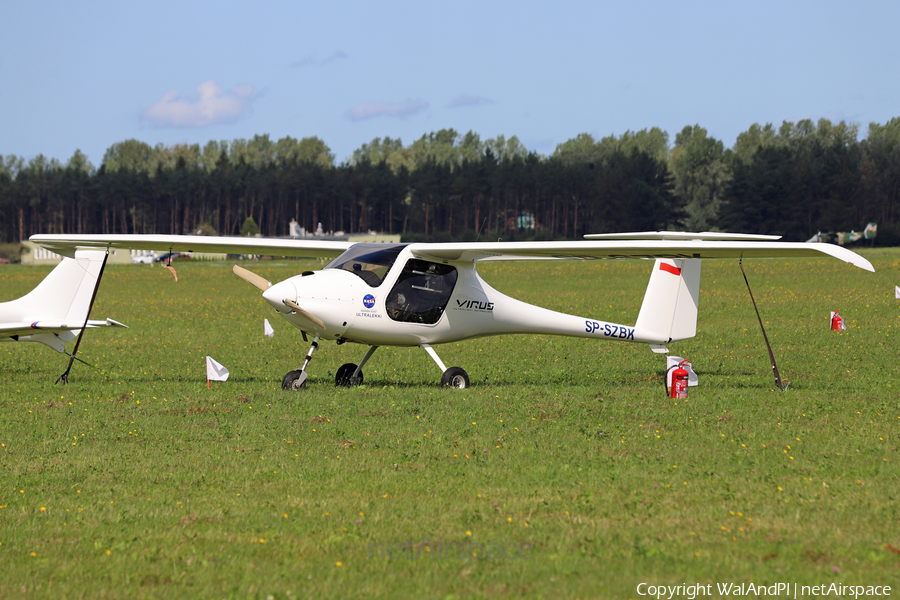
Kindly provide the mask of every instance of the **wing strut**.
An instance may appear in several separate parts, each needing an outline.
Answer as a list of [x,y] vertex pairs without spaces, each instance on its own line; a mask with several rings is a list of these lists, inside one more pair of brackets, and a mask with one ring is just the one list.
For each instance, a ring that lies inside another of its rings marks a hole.
[[787,391],[790,384],[790,380],[782,380],[776,364],[775,358],[764,327],[747,278],[742,265],[742,257],[739,261],[739,265],[747,286],[750,297],[757,315],[758,319],[767,348],[771,363],[776,387],[781,391]]
[[91,311],[97,294],[105,267],[109,254],[109,250],[107,248],[94,288],[82,328],[78,336],[67,368],[65,372],[60,376],[56,382],[57,384],[61,383],[68,384],[68,376],[75,360],[80,343],[86,330]]

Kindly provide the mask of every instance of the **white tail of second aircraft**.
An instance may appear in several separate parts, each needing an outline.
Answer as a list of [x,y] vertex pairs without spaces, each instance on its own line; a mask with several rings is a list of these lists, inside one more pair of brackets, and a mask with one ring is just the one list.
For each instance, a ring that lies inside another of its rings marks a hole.
[[701,265],[701,259],[656,259],[635,327],[644,334],[658,340],[661,347],[669,342],[691,338],[696,335],[699,300]]
[[12,310],[24,316],[29,315],[39,315],[41,320],[70,320],[80,328],[87,314],[106,251],[93,251],[79,250],[75,259],[64,258],[31,292],[20,298],[3,304],[5,321],[10,316],[7,311]]
[[[56,268],[29,293],[17,299],[0,304],[0,341],[33,341],[43,343],[60,352],[65,352],[65,342],[72,340],[84,326],[89,313],[96,286],[104,265],[105,251],[78,250],[75,258],[64,258]],[[99,321],[87,321],[87,327],[108,326],[122,326],[122,324],[110,319]]]

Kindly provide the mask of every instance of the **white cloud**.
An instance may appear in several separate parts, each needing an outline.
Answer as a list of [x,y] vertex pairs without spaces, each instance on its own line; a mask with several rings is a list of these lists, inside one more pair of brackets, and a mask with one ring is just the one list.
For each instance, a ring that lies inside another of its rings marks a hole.
[[421,100],[408,100],[398,103],[362,103],[349,110],[346,114],[349,119],[353,121],[358,121],[380,116],[401,117],[401,118],[414,115],[428,108],[429,104]]
[[245,85],[240,85],[226,92],[213,81],[207,81],[197,87],[197,99],[193,101],[180,95],[177,90],[170,90],[156,103],[142,113],[142,117],[161,127],[199,127],[221,123],[232,123],[245,113],[254,97],[253,88]]
[[488,98],[480,96],[461,95],[454,99],[449,106],[451,108],[480,106],[493,103],[493,101]]

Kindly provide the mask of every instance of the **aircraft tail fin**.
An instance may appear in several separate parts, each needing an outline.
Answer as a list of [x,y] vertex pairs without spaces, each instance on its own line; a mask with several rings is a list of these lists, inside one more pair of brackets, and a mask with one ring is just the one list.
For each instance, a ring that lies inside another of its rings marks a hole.
[[[650,339],[658,339],[662,346],[669,342],[691,338],[696,335],[700,285],[701,259],[656,259],[635,327]],[[657,352],[657,346],[652,348]]]
[[19,320],[61,320],[79,330],[88,315],[95,288],[103,266],[106,250],[77,250],[75,258],[64,258],[31,292],[17,299],[1,304],[4,319],[12,321]]

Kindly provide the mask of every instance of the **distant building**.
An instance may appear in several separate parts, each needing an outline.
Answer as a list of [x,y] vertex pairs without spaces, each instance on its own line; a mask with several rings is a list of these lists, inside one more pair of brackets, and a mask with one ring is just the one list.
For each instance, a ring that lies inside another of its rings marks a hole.
[[357,242],[373,242],[396,243],[400,242],[400,234],[389,234],[382,232],[378,232],[371,230],[366,233],[351,234],[347,234],[343,231],[329,232],[324,232],[321,223],[318,224],[315,232],[308,232],[295,220],[291,220],[289,224],[290,237],[294,239],[310,238],[314,239],[344,241]]

